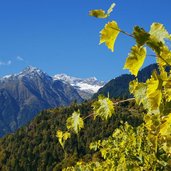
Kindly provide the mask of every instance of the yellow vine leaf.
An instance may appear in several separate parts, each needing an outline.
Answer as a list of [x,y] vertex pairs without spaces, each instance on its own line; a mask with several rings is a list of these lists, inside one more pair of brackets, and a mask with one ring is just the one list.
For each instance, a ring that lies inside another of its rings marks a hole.
[[84,128],[84,124],[83,120],[80,116],[80,111],[75,112],[77,111],[73,112],[72,116],[67,119],[67,124],[66,122],[67,129],[72,131],[77,134],[78,134],[78,132],[82,129],[80,128]]
[[62,147],[63,149],[64,147],[65,141],[72,136],[70,134],[69,132],[62,132],[61,130],[57,130],[56,134],[56,138],[57,137],[59,142]]
[[164,94],[167,102],[170,102],[171,100],[171,78],[169,78],[169,79],[164,81]]
[[160,80],[158,78],[157,72],[154,70],[152,74],[151,78],[146,81],[147,85],[147,96],[151,96],[149,95],[155,93],[155,91],[159,88],[160,82]]
[[107,23],[104,28],[105,29],[101,30],[100,35],[100,42],[99,44],[105,43],[108,48],[113,52],[114,51],[114,47],[115,41],[117,37],[120,32],[120,30],[116,22],[114,21]]
[[152,74],[152,77],[146,81],[147,87],[147,97],[149,101],[150,105],[150,110],[154,112],[152,113],[157,113],[159,112],[159,108],[161,103],[162,97],[162,91],[161,93],[162,87],[162,80],[158,78],[157,72],[155,70]]
[[113,113],[114,115],[114,106],[112,101],[108,98],[102,97],[104,96],[99,96],[98,99],[98,101],[94,102],[92,106],[93,107],[94,115],[94,120],[97,116],[101,117],[102,120],[106,120],[112,116]]
[[165,43],[165,39],[170,39],[170,35],[169,34],[163,25],[163,24],[158,23],[154,23],[151,25],[150,32],[149,30],[150,37],[148,41],[145,43],[153,50],[154,50],[158,57],[158,55],[161,55],[159,54],[163,51],[162,47],[166,45],[164,45]]
[[114,3],[112,3],[110,7],[107,11],[107,14],[110,15],[110,14],[113,10],[113,8],[117,5]]
[[154,41],[165,43],[164,39],[169,39],[170,37],[169,33],[167,31],[163,25],[164,24],[157,23],[153,23],[151,26],[151,28],[149,32],[151,36],[151,39],[156,40]]
[[168,140],[167,142],[163,143],[162,147],[164,151],[170,155],[171,155],[171,144]]
[[162,147],[164,151],[170,155],[171,155],[171,112],[169,115],[165,116],[162,120],[162,124],[160,126],[160,135],[161,135],[163,140],[163,144]]
[[160,129],[160,134],[163,136],[170,136],[171,134],[171,112],[170,114],[164,117],[163,120],[163,124],[161,124]]
[[91,10],[89,13],[90,16],[93,16],[99,18],[107,18],[108,17],[104,10],[100,9],[96,10]]
[[134,95],[136,102],[138,105],[143,104],[144,108],[148,110],[148,113],[152,113],[156,114],[159,113],[159,109],[161,102],[162,98],[162,94],[160,88],[159,90],[160,84],[159,80],[155,80],[152,76],[152,78],[146,81],[148,82],[145,83],[138,83],[138,81],[137,80],[131,81],[129,87],[130,93],[132,93]]
[[128,69],[133,75],[137,76],[139,70],[142,66],[146,57],[146,48],[142,47],[139,47],[136,45],[131,48],[131,53],[129,53],[127,58],[126,61],[125,66],[124,64],[124,69]]
[[89,15],[97,18],[105,18],[109,17],[111,12],[112,12],[114,7],[115,7],[116,4],[114,3],[112,3],[110,7],[107,11],[106,13],[104,10],[100,9],[93,10],[89,11]]
[[161,66],[165,66],[169,64],[170,66],[171,64],[171,53],[170,49],[166,46],[161,46],[160,49],[160,53],[158,57],[157,55],[157,63]]
[[149,106],[146,95],[147,89],[147,87],[145,83],[140,83],[136,80],[133,80],[131,83],[130,81],[129,88],[130,93],[134,95],[136,102],[138,105],[143,104],[145,109],[147,109],[149,107],[148,104]]

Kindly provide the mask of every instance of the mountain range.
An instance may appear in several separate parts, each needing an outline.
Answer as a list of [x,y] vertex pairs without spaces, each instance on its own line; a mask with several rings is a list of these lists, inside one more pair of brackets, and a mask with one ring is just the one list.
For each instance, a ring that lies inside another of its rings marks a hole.
[[[100,94],[107,96],[109,92],[110,98],[126,98],[131,96],[128,89],[129,85],[129,82],[133,80],[134,76],[127,74],[122,75],[110,81],[104,86],[104,82],[100,81],[93,77],[91,78],[83,79],[69,76],[65,74],[58,74],[52,77],[37,68],[29,66],[19,73],[2,77],[0,80],[0,137],[6,134],[14,131],[27,123],[35,117],[37,113],[45,109],[52,108],[59,106],[65,106],[69,105],[76,100],[79,104],[86,99],[95,98]],[[151,65],[141,70],[138,76],[139,81],[144,81],[150,77],[152,70],[157,69],[157,65]]]
[[83,102],[85,95],[87,100],[87,98],[91,98],[94,93],[99,89],[102,83],[98,81],[94,78],[85,79],[81,79],[64,75],[55,75],[53,78],[41,70],[35,67],[29,66],[19,73],[17,74],[3,76],[0,80],[0,137],[7,133],[14,132],[14,131],[34,118],[37,113],[45,109],[52,108],[59,106],[67,106],[71,104],[71,103],[75,101],[78,103]]
[[82,98],[85,99],[91,99],[95,92],[96,94],[98,90],[105,85],[105,82],[104,81],[100,81],[95,78],[96,77],[84,78],[86,79],[80,78],[72,77],[65,74],[58,74],[53,77],[54,80],[59,80],[65,83],[67,83],[74,87]]

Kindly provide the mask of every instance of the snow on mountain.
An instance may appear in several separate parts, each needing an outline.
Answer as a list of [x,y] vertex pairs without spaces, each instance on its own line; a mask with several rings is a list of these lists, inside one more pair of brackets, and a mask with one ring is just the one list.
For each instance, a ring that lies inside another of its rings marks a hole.
[[51,77],[41,70],[37,68],[32,66],[29,66],[27,67],[22,71],[16,74],[8,75],[6,75],[1,78],[0,79],[1,83],[2,82],[6,80],[12,80],[26,78],[31,79],[35,79],[36,77],[45,78],[49,80],[53,81],[52,77]]
[[60,106],[67,106],[76,101],[80,104],[83,100],[76,89],[72,86],[59,80],[53,80],[53,78],[37,68],[29,66],[21,72],[17,74],[9,75],[0,78],[0,137],[9,132],[14,131],[32,119],[36,114],[45,109],[52,108]]
[[68,83],[77,89],[78,92],[82,98],[86,99],[90,99],[94,93],[96,93],[100,88],[104,86],[104,82],[103,81],[99,81],[94,77],[87,78],[83,79],[85,78],[80,78],[69,76],[65,74],[58,74],[53,77],[54,80],[60,80],[66,83]]
[[36,67],[28,66],[21,72],[17,74],[9,75],[3,76],[5,77],[0,78],[0,82],[5,82],[3,81],[9,80],[24,79],[22,78],[29,79],[34,80],[34,79],[39,77],[40,78],[43,80],[47,80],[48,82],[52,82],[58,80],[62,81],[63,83],[68,84],[75,88],[79,94],[83,99],[90,99],[100,88],[104,86],[105,83],[102,81],[97,80],[95,77],[85,78],[80,78],[69,76],[65,74],[58,74],[52,77],[48,75],[44,72]]

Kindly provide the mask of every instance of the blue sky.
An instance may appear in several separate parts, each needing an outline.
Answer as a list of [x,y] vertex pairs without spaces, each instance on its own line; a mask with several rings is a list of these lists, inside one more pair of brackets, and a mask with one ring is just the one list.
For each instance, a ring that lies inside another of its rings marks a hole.
[[[114,0],[58,0],[0,0],[0,76],[19,72],[27,66],[29,65],[38,67],[50,75],[53,75],[59,73],[65,73],[73,76],[82,77],[87,77],[94,76],[101,80],[109,80],[128,71],[122,69],[128,53],[131,47],[135,42],[129,37],[120,34],[116,42],[114,53],[110,52],[105,45],[99,46],[99,32],[104,26],[106,22],[113,20],[117,21],[120,28],[131,33],[134,26],[138,25],[145,28],[148,31],[152,22],[159,22],[164,24],[167,30],[171,32],[171,1],[169,0]],[[114,2],[116,6],[109,19],[98,19],[88,16],[88,10],[101,8],[106,9]],[[154,59],[148,57],[144,66],[154,62]]]

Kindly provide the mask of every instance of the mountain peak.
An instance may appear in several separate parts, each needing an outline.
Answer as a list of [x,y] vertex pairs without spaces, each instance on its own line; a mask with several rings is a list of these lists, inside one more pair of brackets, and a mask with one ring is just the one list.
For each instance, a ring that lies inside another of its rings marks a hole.
[[27,66],[24,70],[17,74],[15,74],[15,76],[20,77],[29,77],[42,76],[40,77],[44,76],[51,77],[49,76],[44,72],[40,69],[36,67],[31,66]]
[[20,79],[24,77],[31,78],[36,78],[38,76],[42,78],[44,78],[52,80],[52,78],[47,74],[40,69],[36,67],[30,66],[28,66],[21,71],[21,72],[14,74],[10,75],[6,75],[1,78],[0,77],[0,81],[11,80],[15,79],[19,79],[20,77]]
[[39,68],[31,66],[27,66],[22,72],[19,73],[31,73],[36,72],[41,73],[39,72],[43,73],[44,72],[39,69]]
[[78,92],[83,99],[90,99],[94,93],[96,93],[103,85],[104,87],[104,82],[102,81],[98,81],[96,77],[84,78],[80,78],[69,76],[65,74],[58,74],[53,77],[54,80],[58,80],[62,81],[66,83],[68,83],[74,87]]

